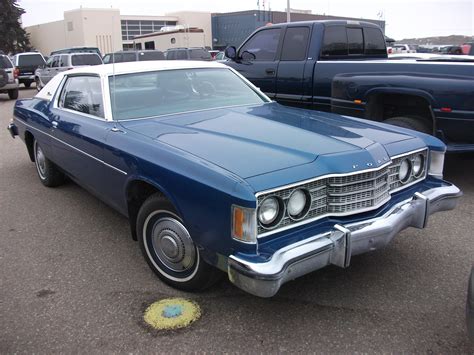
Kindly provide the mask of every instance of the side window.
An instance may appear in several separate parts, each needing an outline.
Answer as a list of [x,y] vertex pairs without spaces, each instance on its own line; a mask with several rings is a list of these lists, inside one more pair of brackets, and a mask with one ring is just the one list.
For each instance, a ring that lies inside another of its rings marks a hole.
[[182,60],[187,60],[187,51],[185,50],[177,50],[179,51],[175,51],[175,58],[173,59]]
[[364,30],[365,54],[370,55],[386,55],[386,46],[384,37],[382,33],[379,29],[366,27]]
[[262,30],[258,32],[248,41],[241,48],[239,52],[240,57],[244,52],[248,52],[252,54],[252,60],[257,61],[271,61],[275,60],[277,50],[281,32],[281,28],[276,28],[274,29]]
[[351,55],[359,55],[364,54],[364,41],[363,37],[362,28],[347,28],[348,48],[348,54]]
[[175,58],[175,51],[168,51],[167,54],[166,59],[170,60],[174,60]]
[[300,61],[306,59],[306,54],[309,36],[310,29],[307,27],[293,27],[291,28],[287,28],[283,44],[281,58],[282,61]]
[[61,93],[59,100],[59,107],[72,110],[91,115],[103,118],[104,117],[102,93],[100,78],[93,76],[74,76],[68,78]]
[[325,29],[323,43],[321,54],[323,57],[336,56],[342,56],[347,55],[348,51],[347,46],[347,37],[346,30],[345,26],[327,26]]
[[136,53],[134,52],[130,53],[122,53],[122,62],[129,62],[136,61]]
[[49,57],[46,62],[46,67],[52,67],[52,62],[53,64],[54,57]]
[[53,56],[53,61],[52,59],[51,67],[59,67],[60,57],[61,56]]
[[108,64],[110,62],[111,56],[110,54],[106,54],[108,55],[104,56],[103,61],[104,64]]
[[66,55],[61,55],[60,57],[60,61],[59,66],[62,67],[67,67],[69,65],[68,62],[68,56]]

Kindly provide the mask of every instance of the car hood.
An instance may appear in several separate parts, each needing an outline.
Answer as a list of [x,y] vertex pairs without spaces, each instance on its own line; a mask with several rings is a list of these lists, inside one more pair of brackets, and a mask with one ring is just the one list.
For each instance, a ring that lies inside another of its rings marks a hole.
[[410,135],[380,128],[363,122],[332,114],[286,107],[273,102],[262,105],[217,109],[120,122],[126,129],[140,134],[185,151],[221,167],[245,179],[248,178],[313,162],[321,155],[339,155],[346,152],[351,155],[359,151],[368,152],[379,166],[387,161],[387,153],[382,145],[414,138]]

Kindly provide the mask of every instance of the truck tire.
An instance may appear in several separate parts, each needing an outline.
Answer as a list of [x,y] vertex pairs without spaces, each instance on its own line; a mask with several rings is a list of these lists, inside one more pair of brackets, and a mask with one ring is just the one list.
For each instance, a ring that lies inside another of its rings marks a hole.
[[17,89],[10,89],[12,90],[8,90],[8,95],[10,99],[14,99],[16,100],[18,98],[19,94],[19,90]]
[[0,69],[0,88],[4,86],[8,83],[8,75],[4,69]]
[[417,131],[428,134],[432,134],[432,129],[426,119],[422,117],[414,116],[408,116],[404,117],[393,117],[386,120],[383,122],[385,123],[400,127],[411,129]]

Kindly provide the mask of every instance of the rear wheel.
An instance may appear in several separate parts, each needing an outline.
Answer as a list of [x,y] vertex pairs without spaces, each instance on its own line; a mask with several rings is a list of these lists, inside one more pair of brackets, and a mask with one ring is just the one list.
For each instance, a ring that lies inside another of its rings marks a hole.
[[8,95],[10,99],[17,99],[19,95],[19,90],[17,89],[10,89],[12,90],[8,90]]
[[30,81],[26,81],[25,80],[24,85],[26,88],[30,88],[32,82]]
[[412,116],[407,116],[405,117],[396,117],[390,118],[384,121],[385,123],[393,125],[418,131],[424,133],[428,134],[432,134],[433,132],[430,122],[426,119],[422,117]]
[[154,194],[145,201],[139,211],[137,219],[137,235],[142,252],[149,266],[162,281],[175,288],[187,291],[199,291],[209,287],[219,280],[221,275],[220,271],[206,263],[202,258],[199,250],[196,246],[183,222],[170,202],[162,194]]
[[49,160],[45,155],[41,147],[35,138],[33,145],[34,150],[35,164],[38,175],[42,184],[48,187],[55,187],[60,185],[64,183],[65,176],[56,166],[56,165]]
[[39,91],[43,88],[41,87],[43,87],[39,78],[40,77],[35,77],[36,88],[38,92]]

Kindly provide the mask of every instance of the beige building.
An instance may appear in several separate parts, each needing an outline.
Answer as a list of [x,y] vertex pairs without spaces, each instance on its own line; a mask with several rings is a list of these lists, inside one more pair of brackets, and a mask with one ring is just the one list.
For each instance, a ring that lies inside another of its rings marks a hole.
[[170,48],[191,47],[206,47],[206,40],[204,30],[195,28],[184,28],[175,30],[163,32],[157,32],[135,37],[134,41],[136,49],[154,49],[164,51]]
[[[198,28],[203,30],[197,37],[194,33],[190,42],[191,35],[181,38],[180,32],[175,40],[185,44],[187,39],[191,46],[212,46],[211,14],[206,12],[177,12],[163,16],[133,16],[121,15],[119,9],[98,9],[80,8],[78,9],[64,12],[64,20],[29,26],[24,29],[30,34],[30,40],[33,46],[45,55],[49,55],[52,51],[73,46],[83,46],[98,47],[102,53],[132,49],[135,37],[159,32],[164,27],[171,29],[174,25],[183,28]],[[172,45],[166,47],[164,42],[157,45],[156,49],[164,50],[177,46]],[[195,40],[198,36],[200,40]]]

